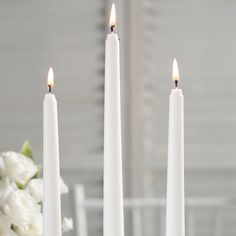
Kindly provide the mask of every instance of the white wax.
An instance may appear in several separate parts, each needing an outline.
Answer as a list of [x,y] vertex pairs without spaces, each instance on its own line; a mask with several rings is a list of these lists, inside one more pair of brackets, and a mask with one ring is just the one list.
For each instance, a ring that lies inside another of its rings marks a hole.
[[170,95],[169,108],[169,131],[168,154],[168,163],[167,186],[167,200],[166,223],[166,236],[185,236],[185,214],[184,191],[184,117],[183,110],[184,98],[181,90],[177,88],[173,89]]
[[120,95],[120,69],[119,46],[119,41],[116,33],[112,33],[107,36],[106,42],[105,63],[105,101],[104,124],[104,214],[103,222],[104,230],[104,236],[124,236],[124,225],[123,202],[123,192],[122,169],[122,159],[121,136],[121,118]]
[[44,196],[43,199],[43,236],[61,236],[61,210],[60,187],[60,178],[59,155],[58,128],[57,103],[55,96],[49,93],[45,95],[44,102],[43,111],[43,115],[44,143],[43,171]]

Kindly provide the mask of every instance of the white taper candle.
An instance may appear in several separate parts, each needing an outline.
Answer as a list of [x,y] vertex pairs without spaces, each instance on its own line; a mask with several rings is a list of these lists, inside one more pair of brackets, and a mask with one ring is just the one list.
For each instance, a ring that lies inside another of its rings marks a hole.
[[184,105],[184,98],[181,89],[178,88],[179,75],[178,68],[176,60],[174,60],[173,65],[173,80],[175,83],[175,89],[172,89],[170,96],[169,105],[169,130],[168,153],[168,162],[167,185],[167,200],[166,223],[166,236],[185,236],[185,212],[184,189],[184,113],[183,109]]
[[120,95],[120,68],[119,45],[118,35],[114,32],[115,28],[115,7],[113,3],[112,8],[110,22],[111,33],[107,35],[105,51],[105,100],[104,123],[104,214],[103,224],[104,228],[104,236],[123,236],[124,234],[123,198],[122,163],[121,133],[121,118]]
[[44,187],[43,206],[43,236],[61,236],[61,209],[60,186],[60,178],[59,155],[58,127],[57,102],[55,96],[51,93],[51,89],[53,85],[53,71],[51,67],[48,74],[48,81],[49,93],[45,95],[43,107],[43,134],[44,132],[43,141],[44,148],[43,165],[43,183]]

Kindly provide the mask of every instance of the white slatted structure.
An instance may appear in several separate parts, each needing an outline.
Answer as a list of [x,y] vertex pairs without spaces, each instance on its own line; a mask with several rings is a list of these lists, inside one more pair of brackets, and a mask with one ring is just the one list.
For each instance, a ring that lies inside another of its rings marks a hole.
[[1,103],[1,114],[0,127],[2,135],[0,141],[1,149],[17,148],[26,137],[30,140],[37,155],[42,153],[42,104],[43,96],[46,91],[46,81],[48,66],[53,66],[55,73],[55,93],[59,102],[60,135],[62,166],[66,168],[72,168],[76,166],[101,166],[102,155],[103,117],[104,49],[105,27],[105,1],[89,1],[81,6],[81,1],[70,1],[70,3],[63,1],[52,1],[45,3],[36,1],[8,2],[0,2],[0,27],[1,31],[0,52]]
[[[136,94],[137,100],[135,112],[139,115],[137,119],[141,120],[137,126],[143,139],[139,152],[147,166],[154,168],[161,168],[166,166],[167,147],[168,107],[168,99],[170,91],[173,85],[171,81],[172,63],[174,56],[179,60],[180,74],[182,79],[180,84],[185,96],[185,132],[186,168],[236,168],[235,152],[236,128],[236,106],[234,100],[236,92],[236,77],[234,57],[236,34],[232,29],[230,23],[235,17],[233,10],[236,6],[233,2],[226,3],[220,0],[214,2],[214,11],[211,11],[212,1],[192,1],[184,2],[140,0],[138,9],[133,13],[132,24],[137,23],[133,33],[135,40],[132,53],[133,64],[132,72],[135,76],[133,84],[139,83],[139,90]],[[136,5],[135,0],[132,5]]]
[[[204,235],[220,236],[221,235],[234,235],[234,231],[232,231],[232,221],[236,215],[235,207],[236,207],[234,199],[218,198],[208,198],[186,198],[186,234],[191,236]],[[137,199],[133,198],[131,199],[124,199],[124,207],[125,217],[127,213],[131,213],[133,221],[134,222],[132,235],[138,236],[149,235],[156,235],[165,236],[165,218],[166,198],[147,198]],[[91,222],[86,212],[91,212],[102,211],[103,207],[103,199],[87,198],[83,186],[77,185],[75,188],[74,197],[76,208],[75,220],[77,224],[76,231],[76,236],[88,236],[88,229]],[[155,216],[155,222],[152,222],[156,231],[152,233],[142,229],[146,227],[146,221],[143,220],[142,215],[145,212],[152,212]],[[129,222],[125,221],[125,226],[129,225]]]
[[[139,7],[132,22],[137,25],[134,34],[136,41],[134,51],[136,51],[133,72],[136,76],[135,80],[141,84],[141,103],[138,108],[143,110],[141,132],[144,136],[143,144],[143,151],[146,163],[157,167],[166,165],[167,147],[168,105],[168,98],[172,85],[171,78],[173,57],[176,57],[179,63],[181,79],[180,85],[185,96],[185,133],[186,167],[199,167],[208,168],[236,167],[235,150],[236,131],[236,105],[235,101],[236,91],[235,53],[236,49],[236,35],[231,23],[236,18],[234,11],[236,4],[232,1],[226,3],[220,0],[214,1],[214,11],[212,11],[212,1],[190,1],[174,2],[170,0],[165,1],[139,0]],[[135,0],[132,5],[137,5]]]

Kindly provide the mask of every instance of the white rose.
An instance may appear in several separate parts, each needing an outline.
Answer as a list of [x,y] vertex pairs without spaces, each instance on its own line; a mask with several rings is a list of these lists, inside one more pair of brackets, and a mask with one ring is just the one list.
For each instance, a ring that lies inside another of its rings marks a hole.
[[29,193],[33,196],[37,203],[42,202],[43,198],[43,180],[40,178],[37,179],[33,179],[29,181],[31,182],[28,183],[26,190],[27,189]]
[[0,235],[3,236],[17,236],[15,232],[11,229],[11,224],[9,219],[0,212]]
[[10,195],[15,191],[16,191],[17,187],[7,179],[4,178],[0,180],[0,206],[4,206],[5,203]]
[[62,178],[60,178],[60,184],[61,194],[66,194],[70,191],[69,190],[68,186],[67,186]]
[[73,229],[73,220],[70,218],[63,218],[62,223],[62,232],[64,233]]
[[4,167],[4,161],[1,155],[0,157],[0,175],[1,177],[4,176],[4,171],[3,173]]
[[[43,179],[41,178],[37,178],[39,179],[34,179],[30,180],[28,184],[26,190],[32,195],[36,201],[37,203],[42,202],[43,198]],[[69,191],[68,187],[65,183],[61,177],[60,179],[60,188],[61,194],[67,194]]]
[[42,214],[40,214],[38,218],[31,224],[25,226],[21,226],[15,227],[15,230],[18,235],[19,236],[42,236]]
[[4,162],[3,166],[0,166],[1,170],[2,173],[11,180],[21,185],[25,185],[31,178],[37,174],[38,170],[38,168],[31,159],[19,153],[13,152],[5,152],[1,154]]
[[25,190],[17,190],[10,195],[7,200],[6,203],[3,208],[4,212],[9,218],[14,225],[19,226],[25,226],[31,224],[33,224],[39,217],[41,209],[40,205],[36,202],[34,198]]

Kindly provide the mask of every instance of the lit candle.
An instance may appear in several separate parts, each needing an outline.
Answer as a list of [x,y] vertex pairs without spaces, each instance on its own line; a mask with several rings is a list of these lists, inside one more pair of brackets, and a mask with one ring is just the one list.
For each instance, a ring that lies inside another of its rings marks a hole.
[[172,77],[175,84],[175,88],[171,91],[169,103],[169,129],[168,152],[168,162],[167,185],[167,200],[166,223],[166,236],[185,236],[185,215],[184,192],[184,114],[183,110],[184,102],[184,98],[181,89],[178,88],[179,76],[177,61],[174,58],[173,67],[173,75]]
[[53,71],[50,67],[48,74],[48,83],[49,93],[45,95],[43,107],[43,130],[44,135],[43,139],[44,143],[43,170],[44,198],[43,196],[43,236],[61,236],[61,210],[60,187],[60,178],[59,155],[58,128],[57,103],[55,95],[51,93],[54,81],[53,80]]
[[105,100],[104,123],[104,214],[103,222],[104,226],[104,236],[124,236],[123,197],[122,162],[121,133],[121,118],[120,95],[120,69],[119,46],[119,41],[118,36],[115,32],[116,21],[115,12],[115,5],[113,4],[111,9],[110,24],[111,33],[107,35],[105,50]]

